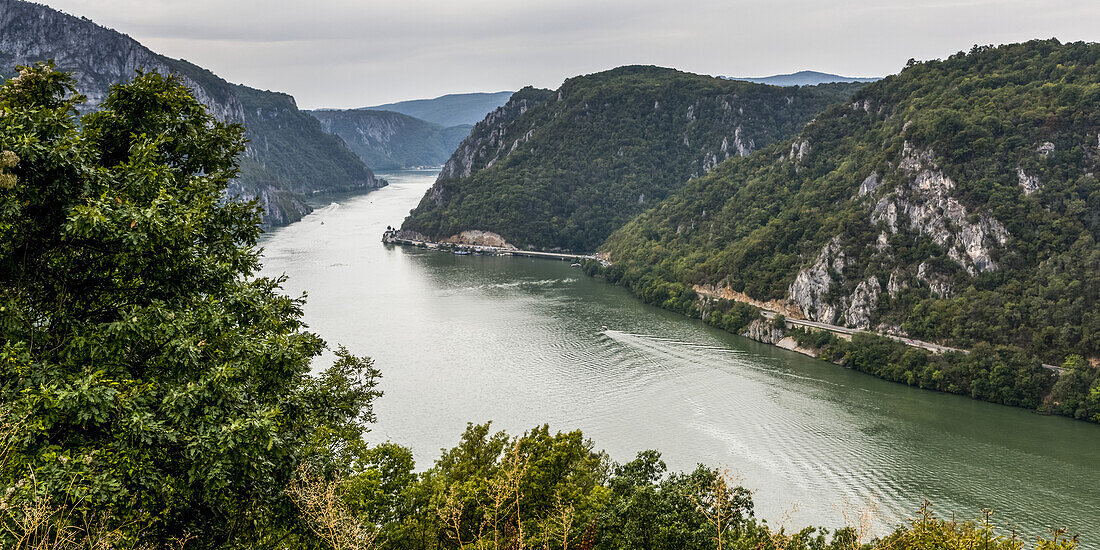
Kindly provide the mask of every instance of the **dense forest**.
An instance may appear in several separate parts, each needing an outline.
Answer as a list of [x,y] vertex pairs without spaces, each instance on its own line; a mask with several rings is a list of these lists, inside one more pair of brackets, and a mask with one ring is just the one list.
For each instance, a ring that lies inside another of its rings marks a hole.
[[[890,363],[909,365],[887,378],[1098,421],[1100,416],[1100,245],[1100,45],[1046,40],[999,47],[978,47],[943,60],[912,62],[900,73],[860,89],[851,100],[826,109],[796,137],[746,158],[727,161],[626,225],[602,247],[615,264],[604,275],[627,286],[648,301],[691,313],[699,285],[742,292],[756,299],[785,301],[813,320],[906,335],[963,349],[1000,349],[998,353],[981,353],[991,364],[974,366],[974,377],[999,386],[988,391],[953,382],[921,381],[942,371],[936,365],[949,359],[898,349]],[[1040,371],[1039,362],[1070,365],[1073,374],[1055,381]],[[990,382],[999,368],[1026,382]],[[843,362],[856,365],[851,349]]]
[[830,84],[808,87],[781,88],[722,79],[654,67],[634,66],[568,79],[558,91],[526,89],[516,93],[505,107],[480,122],[448,163],[462,166],[461,170],[444,170],[436,184],[401,227],[439,240],[466,230],[492,231],[515,246],[588,252],[596,249],[613,231],[693,178],[702,176],[720,162],[789,137],[826,106],[845,99],[862,84]]
[[[1025,544],[1012,534],[998,533],[987,515],[972,521],[940,520],[926,507],[885,537],[872,540],[862,522],[832,530],[778,528],[754,517],[751,495],[721,470],[701,466],[690,473],[668,473],[657,452],[645,451],[626,464],[614,464],[579,432],[553,432],[544,425],[514,437],[475,424],[427,470],[417,472],[408,448],[365,442],[381,374],[370,360],[337,347],[333,365],[311,376],[311,363],[327,345],[302,325],[302,299],[283,296],[279,279],[259,277],[258,205],[221,200],[245,146],[242,126],[217,122],[177,79],[150,72],[112,88],[99,111],[79,117],[71,76],[40,63],[23,68],[0,89],[0,398],[0,546],[16,549],[139,548],[401,548],[804,549],[983,548],[1017,550]],[[1077,548],[1077,540],[1059,531],[1033,545],[1044,550]]]

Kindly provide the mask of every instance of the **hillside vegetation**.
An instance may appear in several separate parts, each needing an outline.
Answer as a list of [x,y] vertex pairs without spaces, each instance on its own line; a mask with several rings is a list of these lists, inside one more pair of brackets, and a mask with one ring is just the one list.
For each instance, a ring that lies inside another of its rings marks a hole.
[[620,226],[691,179],[703,175],[727,158],[744,154],[792,135],[827,105],[846,99],[860,84],[838,84],[796,88],[782,88],[732,81],[649,66],[634,66],[568,79],[558,91],[524,89],[514,95],[509,103],[478,124],[448,162],[435,185],[401,227],[439,240],[467,230],[492,231],[518,247],[592,251]]
[[[881,350],[873,362],[886,378],[976,396],[986,391],[971,383],[994,381],[995,401],[1036,406],[1070,416],[1100,420],[1100,376],[1086,362],[1100,359],[1100,110],[1100,45],[1049,40],[997,47],[978,47],[943,60],[911,64],[902,72],[861,89],[850,101],[831,106],[796,137],[748,157],[726,162],[623,227],[602,247],[616,265],[605,273],[654,303],[690,303],[697,288],[743,292],[754,299],[783,301],[807,318],[854,327],[889,331],[965,349],[994,345],[956,378],[936,365],[965,362],[905,349]],[[1039,370],[1039,360],[1071,366],[1071,373],[1057,379]]]

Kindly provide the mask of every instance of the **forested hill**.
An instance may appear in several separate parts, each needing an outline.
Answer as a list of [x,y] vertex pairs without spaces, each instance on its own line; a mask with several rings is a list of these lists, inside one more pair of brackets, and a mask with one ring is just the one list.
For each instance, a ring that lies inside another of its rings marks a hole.
[[592,251],[618,227],[692,178],[702,176],[728,157],[742,155],[794,134],[826,106],[847,99],[861,84],[840,84],[795,88],[782,88],[732,81],[649,66],[630,66],[567,80],[557,92],[526,88],[478,124],[448,162],[439,179],[401,228],[441,240],[470,229],[497,233],[512,244],[523,247]]
[[384,170],[440,166],[447,160],[470,131],[471,125],[462,125],[446,127],[397,112],[363,109],[346,110],[324,110],[310,111],[311,115],[319,120],[324,131],[341,137],[352,151],[369,166],[376,170]]
[[240,177],[231,184],[229,192],[247,198],[259,198],[265,210],[265,221],[273,226],[295,221],[309,211],[304,196],[318,191],[369,188],[383,185],[363,162],[355,156],[339,138],[325,134],[316,120],[298,110],[293,98],[286,94],[259,90],[229,83],[208,70],[183,60],[172,59],[153,52],[127,35],[102,27],[87,19],[69,15],[39,4],[17,0],[0,0],[0,75],[12,76],[15,66],[53,59],[58,69],[74,73],[79,91],[89,99],[80,109],[88,111],[97,109],[112,85],[131,80],[138,69],[178,75],[195,96],[221,121],[244,124],[250,142],[242,158]]
[[[1075,353],[1095,360],[1100,354],[1100,109],[1100,45],[1049,40],[997,47],[979,47],[943,60],[911,64],[899,74],[862,88],[852,100],[830,107],[797,136],[743,160],[725,163],[708,175],[694,181],[611,236],[604,249],[616,264],[613,274],[641,294],[672,295],[702,284],[743,292],[756,299],[787,301],[810,319],[862,328],[878,328],[968,349],[981,343],[999,344],[1054,364]],[[1094,394],[1100,412],[1100,385]]]

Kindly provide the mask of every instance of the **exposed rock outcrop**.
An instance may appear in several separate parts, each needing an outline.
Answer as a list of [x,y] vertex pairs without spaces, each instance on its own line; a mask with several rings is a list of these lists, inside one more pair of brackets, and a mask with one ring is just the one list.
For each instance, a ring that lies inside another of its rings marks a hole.
[[504,238],[495,233],[481,230],[468,230],[444,239],[440,242],[478,246],[488,246],[515,249],[516,247],[506,242]]
[[777,344],[786,336],[785,331],[775,327],[773,322],[769,320],[756,319],[749,324],[744,331],[743,336],[767,344]]
[[803,139],[795,141],[792,145],[789,155],[790,160],[801,161],[804,157],[808,155],[811,150],[811,145],[808,140]]
[[1042,183],[1038,177],[1027,174],[1022,167],[1017,167],[1017,174],[1020,186],[1026,195],[1030,195],[1033,193],[1042,189]]
[[843,316],[843,324],[850,327],[861,329],[866,329],[870,327],[870,321],[872,314],[878,303],[881,286],[877,278],[871,277],[859,283],[852,295],[845,300],[848,306]]
[[858,196],[865,196],[873,193],[881,186],[882,182],[876,172],[872,172],[868,177],[864,179],[859,188],[858,192]]
[[908,287],[908,286],[900,269],[895,269],[891,274],[887,284],[887,293],[891,298],[895,298],[900,292]]
[[53,58],[59,69],[72,72],[76,80],[77,89],[88,98],[83,108],[88,111],[96,110],[106,97],[111,85],[132,79],[138,69],[177,74],[199,100],[221,121],[244,123],[244,112],[229,83],[218,78],[208,71],[182,60],[171,59],[155,53],[126,35],[97,25],[86,18],[78,18],[38,4],[16,0],[0,0],[0,74],[11,75],[14,65],[26,65]]
[[910,185],[896,187],[892,195],[879,200],[872,209],[871,217],[872,223],[884,223],[893,234],[899,231],[898,212],[904,214],[908,222],[908,229],[928,238],[946,250],[949,257],[957,262],[971,275],[997,268],[991,253],[991,247],[1006,245],[1009,234],[1001,223],[986,213],[982,213],[976,222],[972,222],[966,208],[949,193],[955,188],[955,182],[936,167],[932,149],[919,150],[906,141],[898,167]]
[[927,262],[922,262],[918,267],[916,276],[917,280],[921,281],[929,285],[930,292],[934,296],[944,298],[950,298],[953,294],[954,287],[948,276],[934,272]]
[[548,90],[539,90],[532,88],[525,88],[518,92],[503,106],[488,114],[485,119],[475,125],[469,135],[447,161],[438,176],[438,180],[470,177],[477,169],[494,164],[498,159],[517,148],[521,140],[526,141],[531,139],[533,128],[525,128],[517,134],[511,124],[529,109],[550,99],[554,95]]
[[790,318],[800,319],[804,318],[802,312],[797,307],[793,307],[787,300],[774,300],[764,301],[755,299],[742,292],[736,291],[724,284],[717,285],[713,284],[700,285],[696,284],[692,288],[697,293],[705,296],[750,304],[762,309],[781,313]]
[[[882,228],[872,248],[882,261],[890,261],[890,236],[901,233],[926,237],[945,250],[961,269],[971,275],[997,268],[992,249],[1005,245],[1009,236],[1003,225],[985,212],[973,217],[952,193],[957,184],[936,165],[934,152],[930,149],[920,149],[905,141],[898,162],[893,187],[888,187],[878,172],[872,172],[858,186],[855,198],[867,197],[871,223]],[[845,278],[845,270],[850,261],[838,237],[833,237],[819,252],[812,263],[798,272],[788,289],[788,297],[809,319],[863,329],[869,328],[875,320],[875,313],[883,287],[875,276],[853,280],[859,270]],[[893,269],[885,290],[892,298],[909,285],[910,277],[923,282],[934,296],[951,297],[953,290],[952,275],[936,272],[926,262],[914,267],[897,266]],[[801,145],[796,140],[787,158],[797,158]]]
[[805,318],[826,323],[833,323],[836,319],[837,307],[827,299],[833,286],[833,275],[842,276],[846,259],[838,237],[834,237],[821,250],[812,265],[800,271],[788,291],[788,296],[801,310]]

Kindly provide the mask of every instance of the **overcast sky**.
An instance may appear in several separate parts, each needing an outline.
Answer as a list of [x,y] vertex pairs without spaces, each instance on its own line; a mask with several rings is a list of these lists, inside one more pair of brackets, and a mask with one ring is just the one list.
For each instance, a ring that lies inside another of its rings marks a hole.
[[1096,0],[658,0],[38,0],[53,7],[129,34],[155,51],[205,66],[227,80],[293,94],[301,107],[354,107],[461,92],[515,90],[527,84],[555,89],[565,78],[628,64],[652,64],[712,75],[762,76],[811,69],[851,76],[879,76],[897,72],[909,58],[941,58],[976,44],[998,44],[1052,36],[1064,41],[1100,41],[1100,1]]

